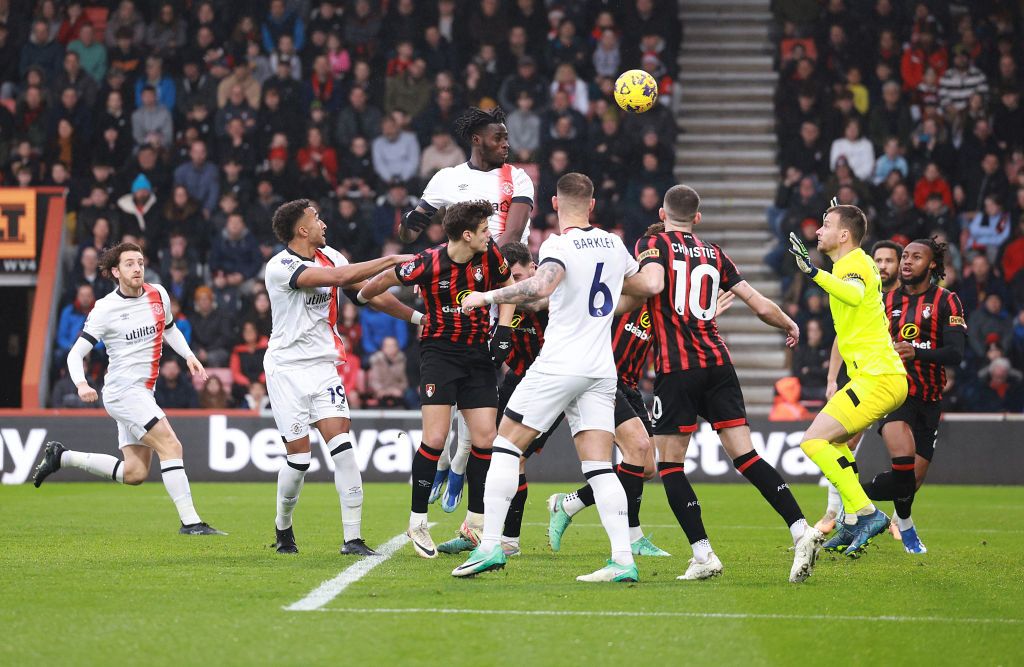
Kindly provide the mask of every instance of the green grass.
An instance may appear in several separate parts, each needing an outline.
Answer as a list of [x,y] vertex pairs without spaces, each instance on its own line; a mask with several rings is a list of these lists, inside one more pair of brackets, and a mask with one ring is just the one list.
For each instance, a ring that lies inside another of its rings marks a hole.
[[[786,582],[791,561],[788,530],[749,485],[705,485],[698,487],[711,540],[726,567],[724,577],[706,582],[678,582],[690,553],[656,482],[647,486],[642,518],[657,543],[675,556],[640,562],[640,585],[584,585],[573,578],[603,565],[608,545],[593,509],[578,515],[557,556],[546,549],[544,500],[556,487],[531,484],[523,537],[524,552],[503,571],[464,581],[448,576],[460,559],[446,555],[430,562],[415,557],[408,545],[317,612],[289,612],[282,610],[355,561],[338,555],[341,522],[333,484],[307,484],[295,516],[300,556],[280,558],[270,550],[275,492],[273,484],[194,484],[194,497],[205,520],[232,533],[227,538],[190,538],[176,535],[177,517],[160,484],[124,489],[112,484],[48,484],[38,491],[30,486],[0,488],[3,535],[0,553],[0,633],[4,643],[2,664],[299,665],[369,661],[374,665],[411,664],[608,665],[849,663],[854,664],[1021,664],[1024,660],[1024,575],[1019,554],[1024,550],[1024,488],[926,487],[914,514],[930,554],[912,558],[886,535],[859,562],[823,556],[811,580],[797,587]],[[407,521],[408,485],[372,484],[365,489],[364,536],[376,545],[402,532]],[[571,610],[575,615],[367,613],[368,609]],[[464,506],[450,516],[432,507],[435,541],[447,539],[461,522]],[[813,521],[824,506],[824,491],[805,485],[795,492]],[[594,611],[695,614],[690,616],[587,616]],[[839,622],[834,616],[872,617]]]

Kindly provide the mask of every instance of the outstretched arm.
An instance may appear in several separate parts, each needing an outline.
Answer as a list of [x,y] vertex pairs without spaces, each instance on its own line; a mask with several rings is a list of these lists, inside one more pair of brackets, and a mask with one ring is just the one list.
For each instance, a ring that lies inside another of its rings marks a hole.
[[336,286],[345,286],[365,280],[389,268],[413,259],[413,255],[392,255],[369,261],[332,268],[312,267],[299,268],[293,276],[295,286],[301,288]]
[[532,206],[522,201],[513,201],[510,206],[506,221],[505,229],[496,241],[496,243],[500,248],[507,243],[520,241],[528,221]]
[[789,237],[790,243],[789,251],[794,257],[798,268],[831,296],[850,306],[858,306],[863,299],[865,292],[865,283],[862,277],[854,273],[841,279],[830,273],[815,266],[811,261],[809,253],[802,240],[797,236],[795,232],[791,232]]
[[744,280],[732,287],[731,291],[746,304],[758,317],[762,321],[771,326],[784,331],[787,335],[786,345],[793,348],[799,341],[800,332],[795,322],[776,304],[764,296]]
[[384,270],[373,277],[366,284],[357,294],[357,300],[359,304],[364,304],[377,297],[383,294],[389,289],[400,285],[398,278],[394,271],[390,270]]
[[521,282],[495,290],[484,293],[474,292],[468,295],[462,302],[462,308],[464,312],[472,308],[479,307],[495,303],[504,304],[521,304],[550,296],[564,277],[565,270],[560,261],[545,261],[538,268],[535,275]]
[[646,298],[661,292],[664,287],[664,267],[657,263],[647,263],[640,271],[624,280],[621,294]]

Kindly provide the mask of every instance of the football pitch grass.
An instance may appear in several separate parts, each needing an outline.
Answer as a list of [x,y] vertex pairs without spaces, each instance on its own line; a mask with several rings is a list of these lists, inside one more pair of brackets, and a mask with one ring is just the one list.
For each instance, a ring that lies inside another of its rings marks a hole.
[[[29,485],[0,488],[4,535],[0,561],[0,633],[4,639],[3,664],[287,665],[336,664],[510,665],[825,664],[1024,664],[1024,524],[1024,487],[925,487],[914,513],[929,554],[911,557],[885,533],[858,561],[823,555],[812,578],[803,585],[788,584],[790,538],[780,520],[749,485],[697,485],[710,538],[726,569],[723,577],[703,582],[677,582],[691,555],[657,482],[647,484],[641,518],[656,543],[674,556],[640,560],[640,584],[582,584],[573,579],[604,564],[608,543],[593,508],[580,513],[565,535],[561,553],[552,554],[546,544],[546,496],[572,485],[531,484],[523,531],[523,555],[511,559],[505,570],[466,580],[449,576],[462,557],[417,558],[408,543],[376,566],[337,554],[341,539],[338,499],[332,483],[307,483],[294,519],[300,555],[279,557],[272,549],[275,486],[271,483],[193,484],[193,496],[204,519],[231,534],[226,537],[179,537],[173,507],[159,482],[129,489],[105,483],[48,483],[38,490]],[[367,484],[363,536],[375,547],[401,535],[407,524],[409,487],[401,484]],[[449,539],[463,518],[465,502],[451,515],[431,506],[434,541]],[[811,521],[817,518],[826,498],[823,489],[807,485],[794,488]],[[310,594],[327,580],[349,584],[339,594],[310,601]],[[316,611],[286,610],[303,599]]]

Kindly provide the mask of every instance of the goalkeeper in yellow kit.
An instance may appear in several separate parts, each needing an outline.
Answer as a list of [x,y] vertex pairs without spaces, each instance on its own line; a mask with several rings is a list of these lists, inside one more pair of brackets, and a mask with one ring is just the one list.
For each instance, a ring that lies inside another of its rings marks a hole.
[[860,485],[853,455],[845,442],[904,403],[908,392],[906,370],[890,339],[888,318],[884,307],[879,273],[875,261],[859,247],[866,233],[867,218],[859,207],[835,204],[833,199],[833,204],[825,213],[822,226],[817,231],[818,249],[834,261],[832,274],[814,266],[802,241],[794,234],[790,235],[790,251],[795,257],[798,268],[829,294],[839,351],[846,362],[850,382],[835,393],[805,432],[801,447],[842,495],[845,517],[837,534],[824,547],[834,550],[845,546],[845,556],[857,557],[872,538],[887,529],[890,519],[873,505]]

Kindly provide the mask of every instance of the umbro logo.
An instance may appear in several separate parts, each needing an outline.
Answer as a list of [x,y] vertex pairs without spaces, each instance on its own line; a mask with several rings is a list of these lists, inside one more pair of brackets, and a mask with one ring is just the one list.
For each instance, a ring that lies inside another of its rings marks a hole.
[[459,184],[457,187],[458,191],[462,192],[467,190],[470,186],[467,184]]
[[447,289],[450,285],[450,281],[446,280],[441,280],[443,281],[439,281],[439,288],[443,289]]
[[900,316],[902,314],[902,310],[900,309],[894,309],[892,312],[891,316],[892,318],[896,318]]
[[123,313],[120,315],[120,319],[122,320],[126,320],[130,318],[130,314],[128,313]]

